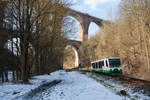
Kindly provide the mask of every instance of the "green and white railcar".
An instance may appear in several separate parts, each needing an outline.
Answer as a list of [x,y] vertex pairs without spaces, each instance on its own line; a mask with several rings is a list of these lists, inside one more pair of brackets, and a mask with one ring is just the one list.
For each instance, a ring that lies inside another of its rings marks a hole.
[[121,61],[120,58],[105,58],[103,59],[91,62],[92,66],[92,71],[100,72],[112,75],[121,75],[122,73]]

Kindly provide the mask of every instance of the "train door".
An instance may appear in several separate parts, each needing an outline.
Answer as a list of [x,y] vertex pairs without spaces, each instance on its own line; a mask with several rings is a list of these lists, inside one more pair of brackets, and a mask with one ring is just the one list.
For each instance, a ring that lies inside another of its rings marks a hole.
[[95,69],[97,69],[97,63],[95,61]]
[[104,61],[103,59],[100,63],[101,63],[101,69],[104,69],[105,68]]
[[102,61],[97,62],[99,63],[99,69],[102,69],[101,62]]
[[95,62],[97,63],[97,69],[99,69],[99,62]]

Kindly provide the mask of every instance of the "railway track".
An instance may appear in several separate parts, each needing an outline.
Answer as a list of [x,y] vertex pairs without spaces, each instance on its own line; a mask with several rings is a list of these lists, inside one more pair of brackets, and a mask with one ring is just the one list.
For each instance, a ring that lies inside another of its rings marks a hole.
[[129,82],[131,84],[141,86],[145,86],[149,88],[150,88],[150,81],[139,79],[127,76],[123,75],[116,77],[117,78],[121,80],[123,80]]
[[148,87],[150,90],[150,81],[139,79],[127,76],[123,75],[119,76],[112,76],[108,74],[101,73],[95,72],[93,72],[89,70],[82,70],[76,69],[72,69],[72,71],[76,71],[87,72],[96,73],[96,74],[108,76],[112,78],[126,82],[128,82],[130,84],[144,87]]
[[[88,70],[74,69],[72,70],[65,70],[68,71],[78,71],[82,74],[87,76],[88,77],[93,79],[104,86],[105,87],[111,90],[112,92],[118,94],[116,95],[124,96],[125,98],[129,98],[129,100],[150,100],[150,82],[145,80],[138,79],[123,75],[119,76],[112,76],[107,74],[96,72],[95,72]],[[127,99],[123,99],[125,100]]]

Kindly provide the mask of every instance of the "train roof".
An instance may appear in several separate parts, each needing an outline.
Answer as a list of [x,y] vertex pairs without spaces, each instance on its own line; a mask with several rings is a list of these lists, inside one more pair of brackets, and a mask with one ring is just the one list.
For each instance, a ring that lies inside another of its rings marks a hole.
[[108,59],[120,59],[120,57],[111,57],[107,58],[104,58],[99,60],[93,61],[90,63],[97,62]]

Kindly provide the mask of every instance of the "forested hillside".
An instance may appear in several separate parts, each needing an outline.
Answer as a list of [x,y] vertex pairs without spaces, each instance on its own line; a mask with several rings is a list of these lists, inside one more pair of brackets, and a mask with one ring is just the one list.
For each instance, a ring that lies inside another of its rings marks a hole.
[[90,39],[83,43],[82,47],[80,49],[82,53],[82,59],[86,66],[88,65],[89,61],[93,61],[104,58],[109,57],[120,57],[122,60],[124,74],[129,75],[127,74],[140,78],[150,79],[150,73],[149,75],[150,69],[150,41],[150,15],[149,17],[150,11],[150,1],[148,0],[122,0],[121,4],[120,5],[120,10],[115,21],[112,21],[112,23],[108,25],[103,25],[106,27],[102,27],[100,32],[97,33],[96,36],[91,37]]

